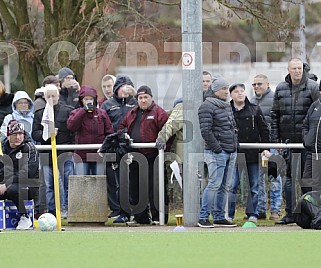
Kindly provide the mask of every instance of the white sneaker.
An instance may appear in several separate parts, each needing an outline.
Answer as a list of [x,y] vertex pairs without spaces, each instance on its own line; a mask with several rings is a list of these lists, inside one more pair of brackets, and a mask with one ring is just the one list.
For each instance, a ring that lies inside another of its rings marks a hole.
[[254,216],[250,216],[248,219],[249,222],[257,223],[257,218]]
[[20,217],[20,221],[19,221],[17,226],[16,229],[19,230],[24,230],[28,229],[32,226],[32,222],[31,219],[23,215],[23,216]]

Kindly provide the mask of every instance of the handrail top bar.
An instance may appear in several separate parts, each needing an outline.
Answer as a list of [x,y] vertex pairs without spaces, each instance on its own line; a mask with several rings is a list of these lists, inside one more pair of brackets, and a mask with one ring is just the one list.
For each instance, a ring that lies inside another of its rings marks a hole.
[[[298,149],[303,149],[304,147],[302,143],[287,143],[289,144],[281,143],[240,143],[240,148],[243,149],[281,149],[293,148]],[[94,149],[98,150],[101,146],[101,144],[64,144],[62,145],[58,145],[56,146],[58,150],[94,150]],[[134,148],[155,148],[156,143],[154,142],[152,143],[131,143],[131,147]],[[49,145],[35,145],[38,150],[51,150],[53,146]]]

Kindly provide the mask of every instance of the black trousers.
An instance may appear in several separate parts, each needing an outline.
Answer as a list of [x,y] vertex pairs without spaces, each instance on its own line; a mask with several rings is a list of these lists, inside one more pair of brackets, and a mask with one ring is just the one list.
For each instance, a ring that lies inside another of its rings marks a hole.
[[114,169],[112,163],[108,162],[106,164],[106,174],[107,190],[108,203],[111,211],[121,211],[119,199],[119,168]]
[[[156,156],[150,157],[146,157],[142,154],[136,153],[134,156],[134,160],[129,166],[129,199],[131,207],[132,214],[134,214],[134,219],[139,223],[150,223],[150,219],[149,212],[150,210],[152,221],[159,221],[159,187],[158,164],[158,159],[155,163]],[[166,168],[164,171],[165,185],[164,189],[165,199],[165,224],[168,220],[168,199]],[[122,208],[128,212],[128,207],[122,206]],[[122,195],[122,181],[120,184],[121,186],[120,192]],[[121,179],[125,178],[121,175]]]
[[319,191],[311,191],[313,192],[308,192],[302,196],[299,200],[297,205],[293,213],[293,217],[295,221],[301,228],[308,229],[316,229],[320,230],[321,228],[321,201],[320,197],[321,192]]
[[301,190],[303,194],[304,194],[311,191],[321,191],[321,156],[320,154],[320,159],[316,159],[316,154],[314,153],[308,152],[306,158],[303,175],[301,182]]
[[33,198],[33,194],[31,190],[29,189],[24,188],[24,189],[19,188],[19,184],[14,183],[14,184],[11,185],[4,194],[5,195],[0,195],[0,200],[4,200],[6,199],[10,200],[14,203],[17,208],[20,215],[23,214],[27,214],[27,212],[24,204],[24,200],[32,199]]

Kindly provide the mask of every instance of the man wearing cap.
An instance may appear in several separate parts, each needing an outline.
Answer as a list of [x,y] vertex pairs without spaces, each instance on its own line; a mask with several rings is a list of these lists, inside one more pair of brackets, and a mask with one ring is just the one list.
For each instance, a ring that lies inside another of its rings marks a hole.
[[[218,77],[212,84],[206,99],[199,108],[198,112],[201,134],[205,142],[204,159],[207,165],[209,177],[208,184],[203,192],[201,212],[200,212],[198,226],[204,228],[212,228],[215,225],[223,227],[233,227],[237,226],[225,218],[225,210],[228,194],[232,184],[232,177],[236,159],[237,141],[236,127],[231,107],[228,101],[229,94],[228,83],[223,77]],[[208,219],[211,212],[214,221],[214,225]]]
[[60,102],[64,104],[69,105],[75,108],[78,107],[79,103],[79,99],[78,94],[79,94],[80,86],[78,82],[76,81],[74,72],[69,68],[68,67],[64,67],[60,69],[58,73],[58,77],[61,83],[61,88],[59,93],[60,95]]
[[[133,95],[135,91],[133,81],[126,75],[118,75],[115,82],[113,89],[113,94],[112,98],[110,98],[103,102],[101,109],[106,111],[110,119],[113,126],[114,131],[117,132],[121,121],[125,116],[129,110],[133,109],[137,104],[137,100]],[[112,212],[109,216],[111,218],[116,218],[113,223],[126,223],[129,219],[128,215],[121,209],[119,199],[119,168],[111,163],[107,163],[107,184],[108,200],[109,206]]]
[[[231,103],[234,117],[238,131],[238,142],[243,143],[268,143],[270,140],[269,133],[269,129],[264,116],[260,107],[254,104],[250,103],[246,96],[244,84],[234,84],[229,88],[231,97],[232,98]],[[259,166],[258,161],[261,150],[257,149],[240,149],[238,152],[238,159],[233,181],[233,185],[229,195],[229,217],[233,219],[235,214],[236,196],[240,180],[241,174],[245,174],[248,180],[250,188],[246,210],[246,214],[249,221],[256,223],[258,216],[258,200]],[[263,153],[266,154],[270,152],[264,149]]]
[[[21,194],[22,189],[26,188],[26,186],[22,184],[22,180],[25,180],[29,178],[38,178],[39,160],[37,151],[29,136],[25,133],[23,124],[15,120],[11,120],[7,126],[7,138],[2,143],[2,149],[4,154],[1,158],[0,167],[0,199],[7,199],[12,200],[15,205],[18,209],[20,216],[20,220],[17,225],[16,229],[28,229],[33,225],[27,213]],[[30,194],[28,190],[28,198],[32,198]]]
[[[158,155],[158,151],[155,147],[151,149],[136,149],[134,155],[134,161],[130,164],[129,181],[131,205],[135,206],[133,211],[135,223],[146,224],[151,224],[148,206],[150,208],[153,223],[157,224],[159,221],[158,198],[158,172],[154,172],[154,164],[155,160]],[[138,106],[129,111],[120,125],[120,129],[124,129],[126,128],[134,143],[147,143],[156,141],[158,133],[166,122],[168,118],[166,111],[164,110],[153,101],[151,88],[143,84],[137,91]],[[168,203],[168,200],[165,188],[165,204]],[[165,223],[168,219],[168,213],[165,213]],[[121,174],[121,181],[124,177],[125,172]],[[145,194],[147,190],[148,194],[147,198]],[[148,203],[143,203],[145,199]],[[129,214],[130,214],[130,211],[125,211]],[[148,188],[144,189],[148,184]]]

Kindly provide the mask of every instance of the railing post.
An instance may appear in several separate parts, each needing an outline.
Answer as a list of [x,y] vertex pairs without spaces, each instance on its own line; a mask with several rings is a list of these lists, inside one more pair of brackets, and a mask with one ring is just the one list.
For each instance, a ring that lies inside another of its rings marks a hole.
[[164,150],[159,150],[159,215],[160,225],[164,225],[165,223],[165,200],[164,189],[165,185],[164,172]]

